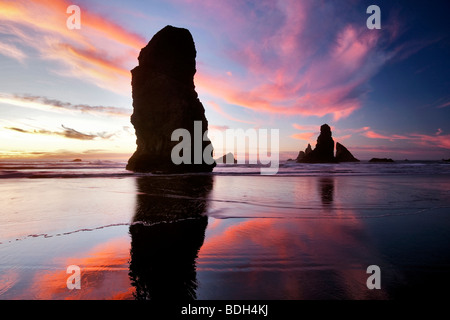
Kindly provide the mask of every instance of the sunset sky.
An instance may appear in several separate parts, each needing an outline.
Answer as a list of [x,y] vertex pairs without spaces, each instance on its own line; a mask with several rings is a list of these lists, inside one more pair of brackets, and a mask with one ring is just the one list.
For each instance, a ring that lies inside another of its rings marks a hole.
[[[395,159],[450,159],[450,25],[448,0],[418,1],[329,1],[323,0],[199,1],[191,0],[137,1],[0,0],[0,158],[19,158],[23,157],[65,159],[128,159],[136,148],[134,130],[130,122],[132,107],[130,70],[136,66],[140,49],[145,46],[155,33],[167,25],[186,28],[192,33],[197,48],[197,71],[195,85],[210,125],[213,129],[262,128],[280,129],[280,160],[294,157],[310,143],[314,146],[321,124],[328,123],[332,128],[335,141],[341,142],[359,159],[366,160],[375,157],[389,157]],[[373,3],[381,7],[381,30],[368,30],[366,8]],[[70,15],[65,11],[72,3],[81,7],[81,30],[69,30],[65,22]]]

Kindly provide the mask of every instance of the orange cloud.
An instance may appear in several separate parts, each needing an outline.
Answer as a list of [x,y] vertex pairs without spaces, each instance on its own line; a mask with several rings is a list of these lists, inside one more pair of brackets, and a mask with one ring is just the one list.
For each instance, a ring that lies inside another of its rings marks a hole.
[[89,64],[100,69],[126,77],[130,77],[130,71],[122,67],[118,66],[118,61],[112,59],[110,60],[106,58],[98,52],[93,50],[81,50],[74,47],[68,44],[63,44],[59,44],[60,49],[70,54],[74,58],[84,63]]
[[[128,95],[130,91],[130,68],[134,64],[139,51],[147,43],[143,37],[122,27],[113,21],[98,14],[92,12],[86,7],[81,7],[81,30],[69,30],[66,26],[66,19],[70,16],[66,12],[68,6],[72,4],[65,0],[45,1],[47,0],[13,1],[1,0],[0,20],[2,24],[2,32],[15,36],[15,42],[34,49],[39,53],[41,58],[54,60],[61,63],[54,65],[54,71],[59,74],[78,78],[115,92]],[[7,54],[13,52],[15,47],[2,45],[0,49],[0,53]],[[22,54],[16,55],[16,59],[25,60],[30,53],[22,51]]]
[[318,134],[314,132],[306,132],[308,133],[303,133],[293,134],[291,137],[295,139],[301,140],[310,141]]
[[[63,0],[54,0],[50,1],[46,0],[13,0],[15,1],[2,0],[2,10],[0,14],[0,19],[28,26],[41,30],[45,30],[57,34],[82,39],[81,32],[70,30],[66,27],[66,19],[70,16],[66,12],[67,8],[74,3]],[[90,11],[85,7],[81,7],[82,25],[82,30],[87,27],[89,35],[96,33],[108,39],[139,50],[146,42],[143,37],[135,33],[125,29],[113,21]],[[92,42],[91,46],[96,46]]]

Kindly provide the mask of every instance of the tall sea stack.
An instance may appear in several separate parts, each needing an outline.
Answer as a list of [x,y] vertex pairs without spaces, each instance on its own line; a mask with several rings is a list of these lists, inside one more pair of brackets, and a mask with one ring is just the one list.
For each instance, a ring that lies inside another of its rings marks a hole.
[[334,141],[332,135],[331,128],[327,124],[323,124],[320,129],[320,134],[317,140],[317,143],[315,149],[311,151],[311,147],[308,145],[307,151],[303,155],[303,156],[298,158],[296,162],[313,163],[326,163],[335,162],[334,153]]
[[[142,49],[139,56],[139,65],[132,70],[132,87],[133,107],[134,111],[131,117],[131,122],[134,126],[137,138],[137,150],[128,161],[127,170],[138,172],[182,173],[187,172],[211,172],[215,165],[206,163],[202,156],[201,163],[194,164],[194,146],[200,143],[202,152],[212,143],[208,140],[204,141],[194,141],[194,121],[201,122],[202,138],[208,126],[204,108],[195,90],[194,77],[196,70],[196,49],[191,33],[186,29],[166,26],[151,39],[147,46]],[[177,129],[186,129],[191,135],[190,149],[191,159],[190,163],[174,164],[171,157],[172,149],[181,141],[171,141],[172,133]]]

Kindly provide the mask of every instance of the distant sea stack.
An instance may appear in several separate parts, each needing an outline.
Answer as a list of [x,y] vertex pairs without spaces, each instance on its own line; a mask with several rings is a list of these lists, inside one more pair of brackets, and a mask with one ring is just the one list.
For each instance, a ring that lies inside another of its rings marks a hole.
[[297,162],[302,163],[325,163],[348,162],[359,162],[359,160],[354,157],[346,147],[339,143],[336,144],[336,158],[334,155],[334,143],[330,126],[325,124],[320,127],[320,134],[317,140],[316,148],[313,151],[309,143],[305,151],[300,151],[299,156],[298,154]]
[[368,161],[370,162],[379,163],[391,163],[395,161],[389,158],[372,158],[372,159]]
[[[132,70],[132,81],[133,113],[131,117],[131,123],[135,126],[137,150],[128,161],[127,170],[138,172],[182,173],[187,172],[211,172],[216,163],[208,164],[202,158],[201,163],[194,165],[194,121],[201,121],[202,127],[202,136],[208,129],[208,122],[205,116],[205,110],[196,93],[194,83],[194,76],[196,72],[196,49],[191,33],[186,29],[167,26],[159,31],[141,51],[138,59],[140,64]],[[171,141],[172,132],[177,129],[186,129],[191,135],[191,163],[183,163],[177,166],[172,162],[171,155],[172,149],[181,141]],[[208,140],[202,142],[202,151],[212,143]]]

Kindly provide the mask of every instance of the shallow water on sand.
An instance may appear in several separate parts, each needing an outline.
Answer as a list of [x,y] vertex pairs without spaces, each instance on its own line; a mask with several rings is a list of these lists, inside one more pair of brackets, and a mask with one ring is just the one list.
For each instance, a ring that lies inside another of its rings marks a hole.
[[[271,299],[361,299],[430,298],[438,294],[439,289],[449,285],[450,257],[450,177],[447,172],[439,174],[425,165],[423,169],[387,166],[371,171],[365,167],[339,166],[309,166],[309,170],[287,166],[277,176],[259,176],[253,170],[221,168],[210,175],[176,175],[170,176],[130,175],[117,166],[99,170],[98,166],[66,168],[57,174],[49,168],[24,167],[3,168],[4,179],[0,179],[0,299]],[[66,268],[74,264],[81,268],[81,289],[68,290]],[[381,290],[368,290],[366,283],[369,276],[366,271],[371,264],[381,268]]]

